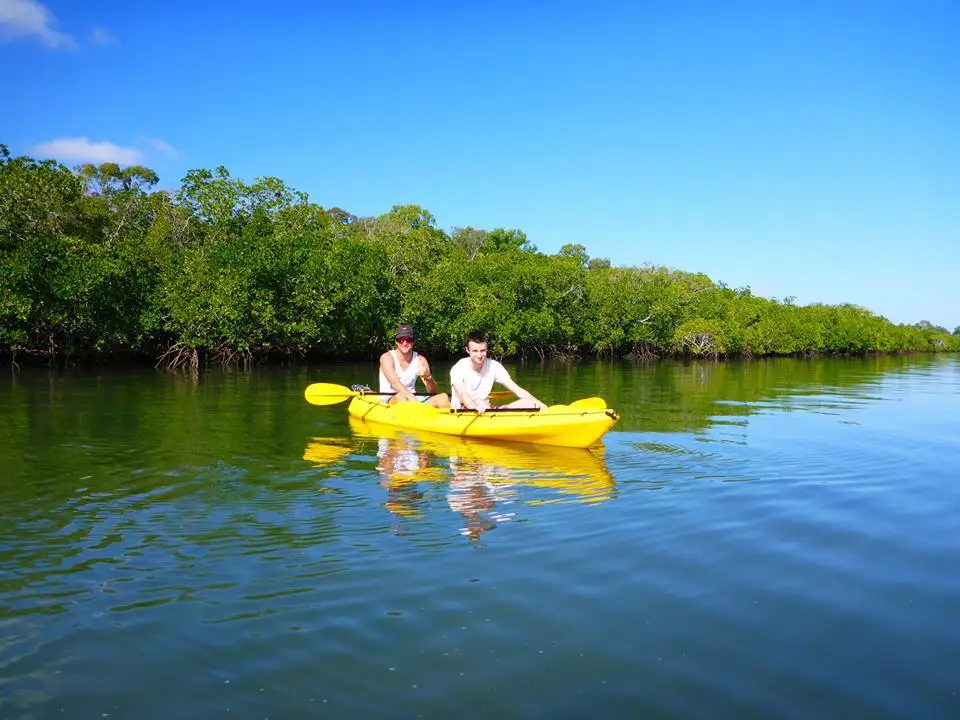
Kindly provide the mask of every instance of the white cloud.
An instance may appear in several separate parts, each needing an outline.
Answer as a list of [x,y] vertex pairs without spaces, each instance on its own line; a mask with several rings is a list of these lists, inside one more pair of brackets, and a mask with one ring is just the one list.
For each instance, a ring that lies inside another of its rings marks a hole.
[[84,161],[98,163],[112,162],[123,165],[129,165],[140,164],[144,158],[142,152],[134,148],[119,146],[106,141],[97,142],[89,140],[86,136],[78,138],[61,138],[42,143],[32,148],[32,152],[38,156],[54,158],[59,160]]
[[22,37],[36,36],[46,45],[54,49],[72,49],[75,44],[71,36],[53,29],[57,19],[47,8],[35,0],[0,0],[0,40],[10,40]]
[[[113,45],[118,44],[119,41],[108,31],[101,27],[95,26],[92,31],[92,42],[96,45]],[[1,3],[4,0],[0,0]]]
[[157,138],[153,138],[148,141],[151,147],[170,157],[175,157],[179,155],[179,151],[164,140]]

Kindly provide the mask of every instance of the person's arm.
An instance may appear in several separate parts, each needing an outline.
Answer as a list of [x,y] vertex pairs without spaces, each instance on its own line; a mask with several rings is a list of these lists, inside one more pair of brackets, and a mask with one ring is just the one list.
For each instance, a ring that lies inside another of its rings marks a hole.
[[437,394],[437,384],[432,375],[428,361],[422,356],[418,356],[420,361],[420,371],[419,375],[429,393],[433,394]]
[[540,401],[528,391],[520,386],[510,378],[508,377],[502,384],[515,394],[518,398],[528,400],[532,405],[538,409],[544,407],[544,404]]
[[506,370],[502,366],[496,370],[503,372],[497,372],[495,379],[513,393],[520,399],[528,401],[528,404],[538,409],[546,408],[546,405],[540,401],[528,391],[520,386],[514,381]]
[[380,368],[386,378],[397,394],[397,401],[415,401],[415,397],[401,382],[395,371],[392,354],[389,351],[382,354],[380,360]]

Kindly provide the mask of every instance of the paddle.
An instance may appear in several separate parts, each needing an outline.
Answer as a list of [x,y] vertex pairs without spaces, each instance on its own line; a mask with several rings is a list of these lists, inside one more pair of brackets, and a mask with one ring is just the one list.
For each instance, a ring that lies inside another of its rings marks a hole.
[[[539,409],[533,408],[513,407],[515,408],[505,407],[499,408],[489,408],[482,414],[490,414],[509,413],[513,412],[520,413],[536,413],[543,412]],[[466,414],[478,413],[477,409],[465,408],[454,409],[452,408],[448,411],[451,413]]]
[[[306,401],[312,404],[322,406],[336,404],[361,395],[378,395],[389,396],[396,395],[396,392],[390,392],[382,393],[371,390],[355,391],[342,385],[327,383],[313,383],[306,388],[304,393]],[[512,396],[511,392],[494,392],[489,396],[493,399],[504,399]],[[435,393],[412,393],[418,397],[430,397]]]
[[[305,399],[311,404],[322,406],[336,404],[361,395],[376,395],[389,396],[398,394],[394,392],[381,393],[371,390],[356,391],[341,385],[329,383],[312,383],[304,391]],[[542,412],[550,414],[567,412],[571,410],[601,410],[606,409],[606,402],[600,397],[591,397],[574,401],[568,405],[561,404],[550,406]],[[486,412],[500,413],[505,412],[540,412],[533,408],[492,408]],[[472,413],[477,411],[465,408],[458,410],[451,410],[451,412]],[[491,398],[498,396],[509,396],[513,393],[500,392],[491,394]],[[433,393],[412,393],[419,397],[431,397]]]
[[[590,397],[574,401],[569,404],[561,404],[551,405],[541,410],[527,407],[508,407],[490,408],[484,413],[520,412],[550,414],[564,414],[579,411],[607,410],[606,402],[601,397]],[[464,408],[457,410],[451,410],[451,412],[466,413],[476,413],[475,409]]]
[[[322,406],[336,404],[361,395],[379,395],[388,396],[398,394],[394,392],[381,393],[371,390],[355,391],[344,386],[330,383],[313,383],[306,388],[304,392],[305,399],[312,404]],[[432,393],[412,393],[417,396],[432,396]]]
[[604,410],[608,408],[604,399],[599,397],[589,397],[573,401],[569,405],[568,407],[583,410]]

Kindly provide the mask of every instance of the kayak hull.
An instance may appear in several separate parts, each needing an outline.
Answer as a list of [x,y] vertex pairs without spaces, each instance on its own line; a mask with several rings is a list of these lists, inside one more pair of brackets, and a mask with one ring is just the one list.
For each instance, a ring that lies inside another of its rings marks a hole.
[[423,403],[411,402],[391,404],[381,401],[377,395],[361,395],[352,399],[347,412],[352,417],[386,425],[464,437],[570,447],[586,448],[597,444],[619,419],[619,415],[598,398],[592,398],[567,405],[556,405],[541,411],[488,411],[482,414],[471,411],[441,410]]

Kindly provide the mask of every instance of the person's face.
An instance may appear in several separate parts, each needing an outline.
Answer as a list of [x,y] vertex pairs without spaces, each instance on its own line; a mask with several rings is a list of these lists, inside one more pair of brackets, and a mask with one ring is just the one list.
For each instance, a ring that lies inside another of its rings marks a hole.
[[487,355],[487,342],[477,342],[470,340],[467,344],[465,349],[469,356],[474,367],[478,369],[481,367]]
[[395,339],[395,343],[397,347],[401,352],[405,352],[410,351],[413,347],[414,343],[414,339],[409,337],[399,337]]

